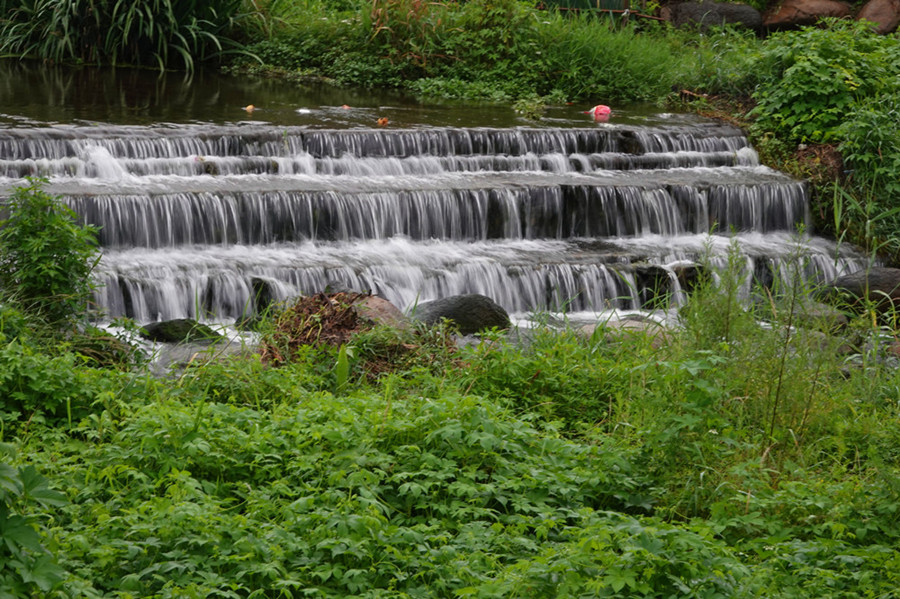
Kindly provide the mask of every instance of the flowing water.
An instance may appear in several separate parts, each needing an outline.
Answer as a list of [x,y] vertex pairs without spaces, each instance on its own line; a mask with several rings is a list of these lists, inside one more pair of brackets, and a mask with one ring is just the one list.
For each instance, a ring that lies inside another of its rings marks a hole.
[[777,279],[787,262],[802,254],[807,276],[820,282],[863,265],[861,256],[810,234],[806,185],[761,165],[741,130],[688,115],[660,114],[637,107],[617,109],[608,123],[595,123],[576,106],[554,106],[540,122],[526,122],[505,106],[420,105],[403,98],[245,81],[210,75],[191,81],[154,78],[145,73],[86,70],[69,73],[0,64],[6,87],[0,89],[0,198],[30,175],[48,177],[47,191],[62,196],[84,222],[99,226],[102,249],[97,300],[108,318],[127,315],[141,322],[183,317],[225,321],[253,311],[261,297],[279,299],[337,286],[377,293],[403,308],[451,294],[481,292],[518,315],[535,311],[597,312],[609,309],[640,309],[655,300],[661,280],[672,299],[680,297],[679,268],[704,256],[719,262],[736,239],[752,274]]

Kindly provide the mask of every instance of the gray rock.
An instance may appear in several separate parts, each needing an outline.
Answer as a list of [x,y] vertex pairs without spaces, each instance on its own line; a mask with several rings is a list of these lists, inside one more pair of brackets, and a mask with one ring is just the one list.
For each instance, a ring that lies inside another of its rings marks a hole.
[[584,325],[575,331],[580,335],[586,338],[594,337],[599,331],[603,333],[604,340],[608,343],[613,343],[631,336],[641,336],[647,338],[652,349],[659,349],[671,340],[671,332],[667,326],[650,318],[630,315],[620,319],[607,321],[595,324]]
[[736,25],[755,30],[759,30],[762,25],[762,14],[750,5],[735,3],[702,2],[686,2],[675,5],[670,8],[670,20],[677,27],[696,26],[704,30],[712,26]]
[[491,299],[483,295],[475,294],[467,294],[448,297],[417,305],[410,312],[411,317],[431,326],[445,319],[449,320],[457,327],[460,334],[465,335],[474,334],[487,329],[497,328],[505,330],[512,325],[508,313]]
[[835,332],[844,329],[849,323],[847,316],[842,312],[836,308],[827,304],[813,301],[804,301],[795,315],[795,322],[798,326]]
[[410,325],[410,319],[398,308],[393,304],[387,300],[376,296],[368,296],[358,299],[353,305],[356,310],[359,317],[376,325],[388,326],[401,330],[407,330]]
[[864,301],[871,302],[879,311],[884,312],[900,307],[900,268],[878,267],[858,271],[839,277],[830,283],[820,296],[831,304],[846,305],[842,307],[852,308]]
[[156,350],[154,358],[150,365],[150,373],[157,377],[172,377],[180,375],[189,367],[202,365],[235,357],[248,359],[257,352],[258,346],[255,341],[239,340],[229,340],[223,337],[221,342],[211,344],[189,342],[173,344],[161,344]]

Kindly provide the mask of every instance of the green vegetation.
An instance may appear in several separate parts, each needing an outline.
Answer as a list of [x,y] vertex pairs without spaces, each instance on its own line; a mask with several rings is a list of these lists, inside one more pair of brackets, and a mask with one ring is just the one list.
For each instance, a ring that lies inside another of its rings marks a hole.
[[[3,277],[0,321],[0,597],[861,597],[895,597],[900,583],[900,378],[890,330],[869,306],[836,336],[828,319],[814,319],[805,311],[815,293],[796,281],[787,289],[756,290],[754,303],[738,302],[739,260],[730,260],[718,286],[703,281],[680,313],[681,326],[661,339],[600,328],[591,335],[538,329],[521,345],[497,339],[458,351],[443,330],[371,329],[338,339],[334,345],[299,343],[277,318],[263,323],[265,355],[195,365],[165,381],[132,367],[128,351],[97,360],[66,330],[84,314],[94,257],[92,231],[74,225],[69,214],[33,180],[16,193],[1,231]],[[792,151],[798,145],[838,144],[851,175],[828,190],[835,173],[822,177],[815,211],[837,236],[889,254],[896,251],[898,152],[897,40],[843,24],[776,35],[764,42],[729,30],[702,35],[540,13],[511,0],[444,5],[410,1],[298,3],[262,2],[244,23],[255,52],[279,68],[364,85],[402,85],[423,94],[536,103],[567,100],[676,100],[671,88],[691,90],[703,110],[717,106],[714,93],[753,99],[757,145],[769,157],[804,170]],[[319,320],[295,312],[302,326]]]
[[47,535],[47,529],[40,518],[28,512],[64,506],[66,502],[62,494],[49,488],[47,479],[38,474],[33,466],[14,468],[5,461],[15,455],[9,445],[0,443],[0,536],[0,561],[4,564],[0,571],[0,597],[28,597],[50,592],[64,580],[65,572],[56,562],[42,541],[41,535]]
[[0,597],[536,597],[859,597],[892,597],[900,581],[900,372],[870,305],[836,336],[830,319],[813,318],[806,309],[814,292],[802,286],[803,250],[784,269],[798,273],[789,288],[757,289],[749,305],[737,296],[744,277],[736,252],[718,277],[703,278],[680,313],[681,326],[656,336],[601,326],[592,333],[536,328],[513,344],[498,334],[473,347],[457,348],[446,329],[361,327],[344,302],[305,298],[264,320],[259,354],[197,363],[163,381],[123,361],[112,367],[88,361],[70,345],[29,336],[29,313],[5,308],[0,366]]
[[[310,0],[301,8],[296,5],[276,4],[280,11],[259,19],[257,29],[267,31],[265,37],[248,48],[267,65],[333,80],[340,84],[403,87],[423,96],[498,101],[539,98],[546,102],[600,98],[611,102],[656,101],[671,94],[673,86],[689,86],[703,82],[722,87],[736,85],[736,74],[724,72],[722,60],[742,61],[741,54],[756,43],[748,35],[733,33],[725,39],[708,39],[688,33],[668,30],[652,22],[619,24],[590,15],[564,15],[554,11],[540,11],[519,0],[478,0],[462,3],[433,3],[414,0],[378,0],[370,4],[348,6]],[[249,62],[244,68],[254,70],[259,67]]]
[[75,214],[58,199],[45,192],[42,188],[44,181],[30,178],[27,185],[16,189],[5,205],[7,216],[0,224],[0,301],[16,303],[35,316],[53,325],[79,320],[86,321],[93,288],[90,276],[99,257],[94,228],[78,226]]
[[193,69],[197,63],[238,48],[230,37],[243,0],[219,0],[199,2],[195,0],[121,0],[97,2],[93,0],[0,0],[0,54],[34,58],[53,63],[85,62],[94,64],[135,65],[161,69],[176,68]]
[[765,43],[759,61],[760,83],[754,94],[757,105],[748,115],[753,118],[751,129],[758,137],[773,135],[783,143],[824,143],[838,146],[849,176],[845,178],[843,172],[833,173],[830,181],[819,181],[817,202],[823,228],[869,249],[877,249],[886,259],[897,260],[900,255],[895,233],[900,223],[897,212],[900,206],[900,130],[897,117],[900,106],[900,37],[873,35],[863,23],[833,20],[821,28],[806,28],[800,31],[774,34]]

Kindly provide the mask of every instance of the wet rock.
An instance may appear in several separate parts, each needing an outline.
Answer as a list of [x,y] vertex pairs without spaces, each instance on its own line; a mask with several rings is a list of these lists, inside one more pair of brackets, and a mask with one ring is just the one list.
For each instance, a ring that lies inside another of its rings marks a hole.
[[857,20],[865,20],[870,22],[874,25],[873,29],[876,33],[884,35],[896,31],[900,22],[900,0],[869,0],[856,15]]
[[683,292],[688,294],[692,293],[699,283],[706,281],[710,276],[707,270],[699,264],[685,262],[669,266],[675,275]]
[[812,25],[824,17],[844,18],[851,15],[851,6],[847,3],[834,0],[786,0],[780,6],[765,15],[763,19],[763,27],[767,29],[791,29],[806,25]]
[[208,343],[187,342],[172,344],[164,344],[157,348],[155,357],[150,366],[150,372],[156,377],[170,377],[177,376],[184,372],[188,367],[201,365],[236,357],[248,359],[257,352],[257,343],[247,340],[232,340],[222,337],[220,342]]
[[180,343],[184,342],[203,343],[212,343],[223,338],[223,336],[209,327],[192,319],[175,319],[142,325],[141,336],[149,340],[164,343]]
[[252,291],[255,302],[255,312],[258,314],[265,312],[268,308],[278,300],[278,294],[277,289],[273,281],[259,277],[253,277],[251,280]]
[[458,329],[459,334],[468,335],[495,328],[504,330],[510,327],[511,323],[508,313],[491,299],[483,295],[475,294],[467,294],[448,297],[417,305],[411,312],[411,317],[429,325],[434,325],[444,319],[452,322]]
[[663,13],[663,18],[670,21],[677,27],[695,26],[703,30],[707,29],[712,26],[735,25],[759,31],[762,25],[762,16],[760,12],[751,6],[738,3],[701,2],[684,2],[668,7],[667,13]]
[[830,283],[819,296],[830,304],[851,309],[858,308],[862,302],[870,302],[879,312],[884,313],[900,307],[900,268],[880,267],[874,267],[866,270],[862,270],[839,277]]
[[646,264],[636,264],[634,268],[635,281],[641,306],[645,308],[664,308],[668,306],[673,289],[670,271],[660,265]]

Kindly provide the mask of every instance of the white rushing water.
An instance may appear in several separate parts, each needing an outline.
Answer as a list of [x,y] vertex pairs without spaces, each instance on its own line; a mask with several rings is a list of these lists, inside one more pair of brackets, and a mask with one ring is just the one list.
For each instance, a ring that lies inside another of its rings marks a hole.
[[483,293],[518,315],[540,310],[592,313],[610,309],[638,311],[649,298],[645,287],[648,267],[659,269],[674,301],[682,297],[675,267],[699,260],[721,261],[734,241],[745,257],[749,272],[779,278],[788,264],[802,261],[806,277],[820,282],[862,265],[864,258],[808,233],[809,219],[805,184],[760,165],[741,131],[711,122],[669,127],[605,126],[586,128],[471,128],[312,130],[271,126],[33,127],[0,129],[0,197],[33,174],[49,178],[47,190],[62,197],[84,222],[99,226],[103,255],[98,271],[98,302],[109,317],[128,315],[141,322],[187,316],[221,321],[254,311],[261,297],[278,299],[322,291],[329,285],[372,291],[407,309],[420,302],[452,294]]

